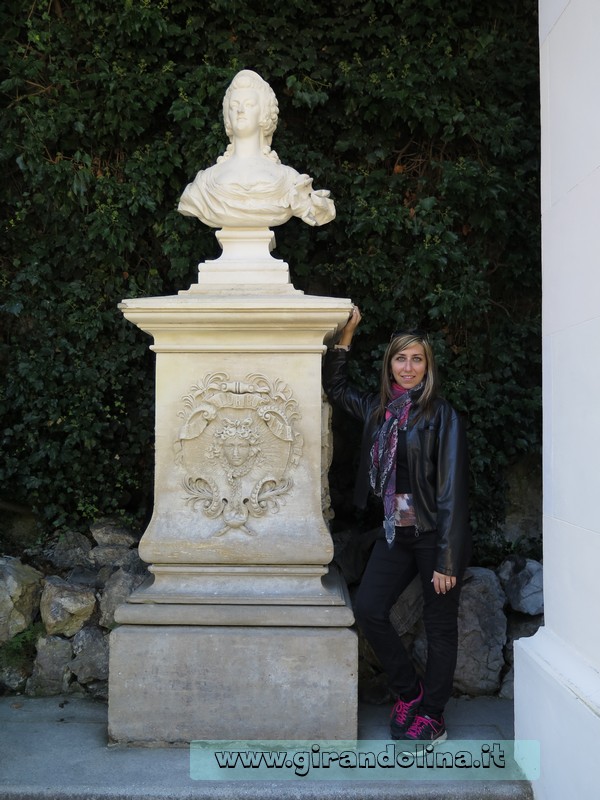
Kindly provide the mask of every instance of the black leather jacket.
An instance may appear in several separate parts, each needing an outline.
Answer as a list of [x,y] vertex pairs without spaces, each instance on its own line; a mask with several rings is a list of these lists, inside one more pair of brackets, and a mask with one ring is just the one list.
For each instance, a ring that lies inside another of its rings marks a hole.
[[[410,412],[407,430],[407,453],[409,474],[417,523],[417,532],[437,531],[438,554],[436,570],[444,575],[461,576],[470,556],[471,542],[468,508],[468,457],[465,431],[461,418],[446,400],[439,398],[434,401],[434,412],[428,420],[422,417],[415,420],[414,408]],[[347,377],[348,351],[341,349],[327,351],[324,365],[323,386],[330,401],[364,423],[360,458],[355,488],[354,501],[359,508],[365,506],[370,488],[369,477],[370,451],[380,424],[378,417],[379,395],[360,391],[349,383]]]

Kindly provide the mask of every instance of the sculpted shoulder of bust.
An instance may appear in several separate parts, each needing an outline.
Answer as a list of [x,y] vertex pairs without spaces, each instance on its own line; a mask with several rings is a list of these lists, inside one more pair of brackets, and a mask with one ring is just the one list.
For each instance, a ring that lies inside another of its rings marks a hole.
[[283,224],[293,216],[299,217],[309,225],[322,225],[335,218],[335,207],[328,190],[312,190],[312,178],[280,163],[278,156],[271,148],[272,136],[278,121],[278,103],[273,90],[256,72],[244,70],[236,75],[226,92],[223,102],[223,118],[230,145],[214,166],[199,172],[193,182],[188,185],[181,196],[178,209],[183,215],[196,217],[211,227],[270,227]]

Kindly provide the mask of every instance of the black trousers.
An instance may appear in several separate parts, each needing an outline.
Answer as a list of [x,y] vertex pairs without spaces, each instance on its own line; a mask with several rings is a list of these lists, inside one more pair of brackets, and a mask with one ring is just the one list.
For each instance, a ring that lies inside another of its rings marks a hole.
[[433,716],[441,715],[451,695],[454,671],[456,666],[458,637],[457,622],[460,591],[460,580],[455,588],[445,594],[436,594],[431,583],[436,563],[436,532],[427,532],[416,536],[414,527],[396,529],[394,545],[390,549],[384,538],[377,539],[359,587],[354,610],[357,622],[380,662],[389,680],[391,690],[402,699],[412,699],[418,693],[418,677],[413,664],[390,621],[390,610],[400,595],[418,573],[421,579],[424,603],[423,618],[427,639],[427,663],[423,679],[424,691],[421,712]]

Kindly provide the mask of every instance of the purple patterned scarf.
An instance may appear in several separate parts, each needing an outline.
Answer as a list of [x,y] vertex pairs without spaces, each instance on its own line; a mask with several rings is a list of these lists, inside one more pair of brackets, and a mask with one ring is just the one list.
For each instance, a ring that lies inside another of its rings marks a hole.
[[394,382],[392,386],[393,398],[386,407],[386,418],[380,427],[371,450],[370,480],[372,489],[376,495],[383,498],[384,514],[384,529],[386,541],[391,549],[395,536],[395,515],[396,473],[398,434],[398,430],[406,430],[410,411],[415,393],[420,392],[423,386],[423,382],[409,390],[403,388]]

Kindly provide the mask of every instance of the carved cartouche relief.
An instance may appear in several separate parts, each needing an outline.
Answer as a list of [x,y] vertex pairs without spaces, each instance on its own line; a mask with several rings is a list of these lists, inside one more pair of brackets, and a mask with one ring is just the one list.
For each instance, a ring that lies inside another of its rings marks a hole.
[[177,463],[185,474],[181,482],[186,501],[216,523],[212,536],[222,536],[235,531],[252,536],[257,534],[248,520],[277,512],[293,486],[292,474],[301,456],[303,440],[294,427],[300,416],[290,388],[279,380],[270,381],[264,374],[250,374],[242,381],[231,380],[227,373],[212,373],[199,382],[183,400],[183,410],[178,414],[182,421],[175,446]]

